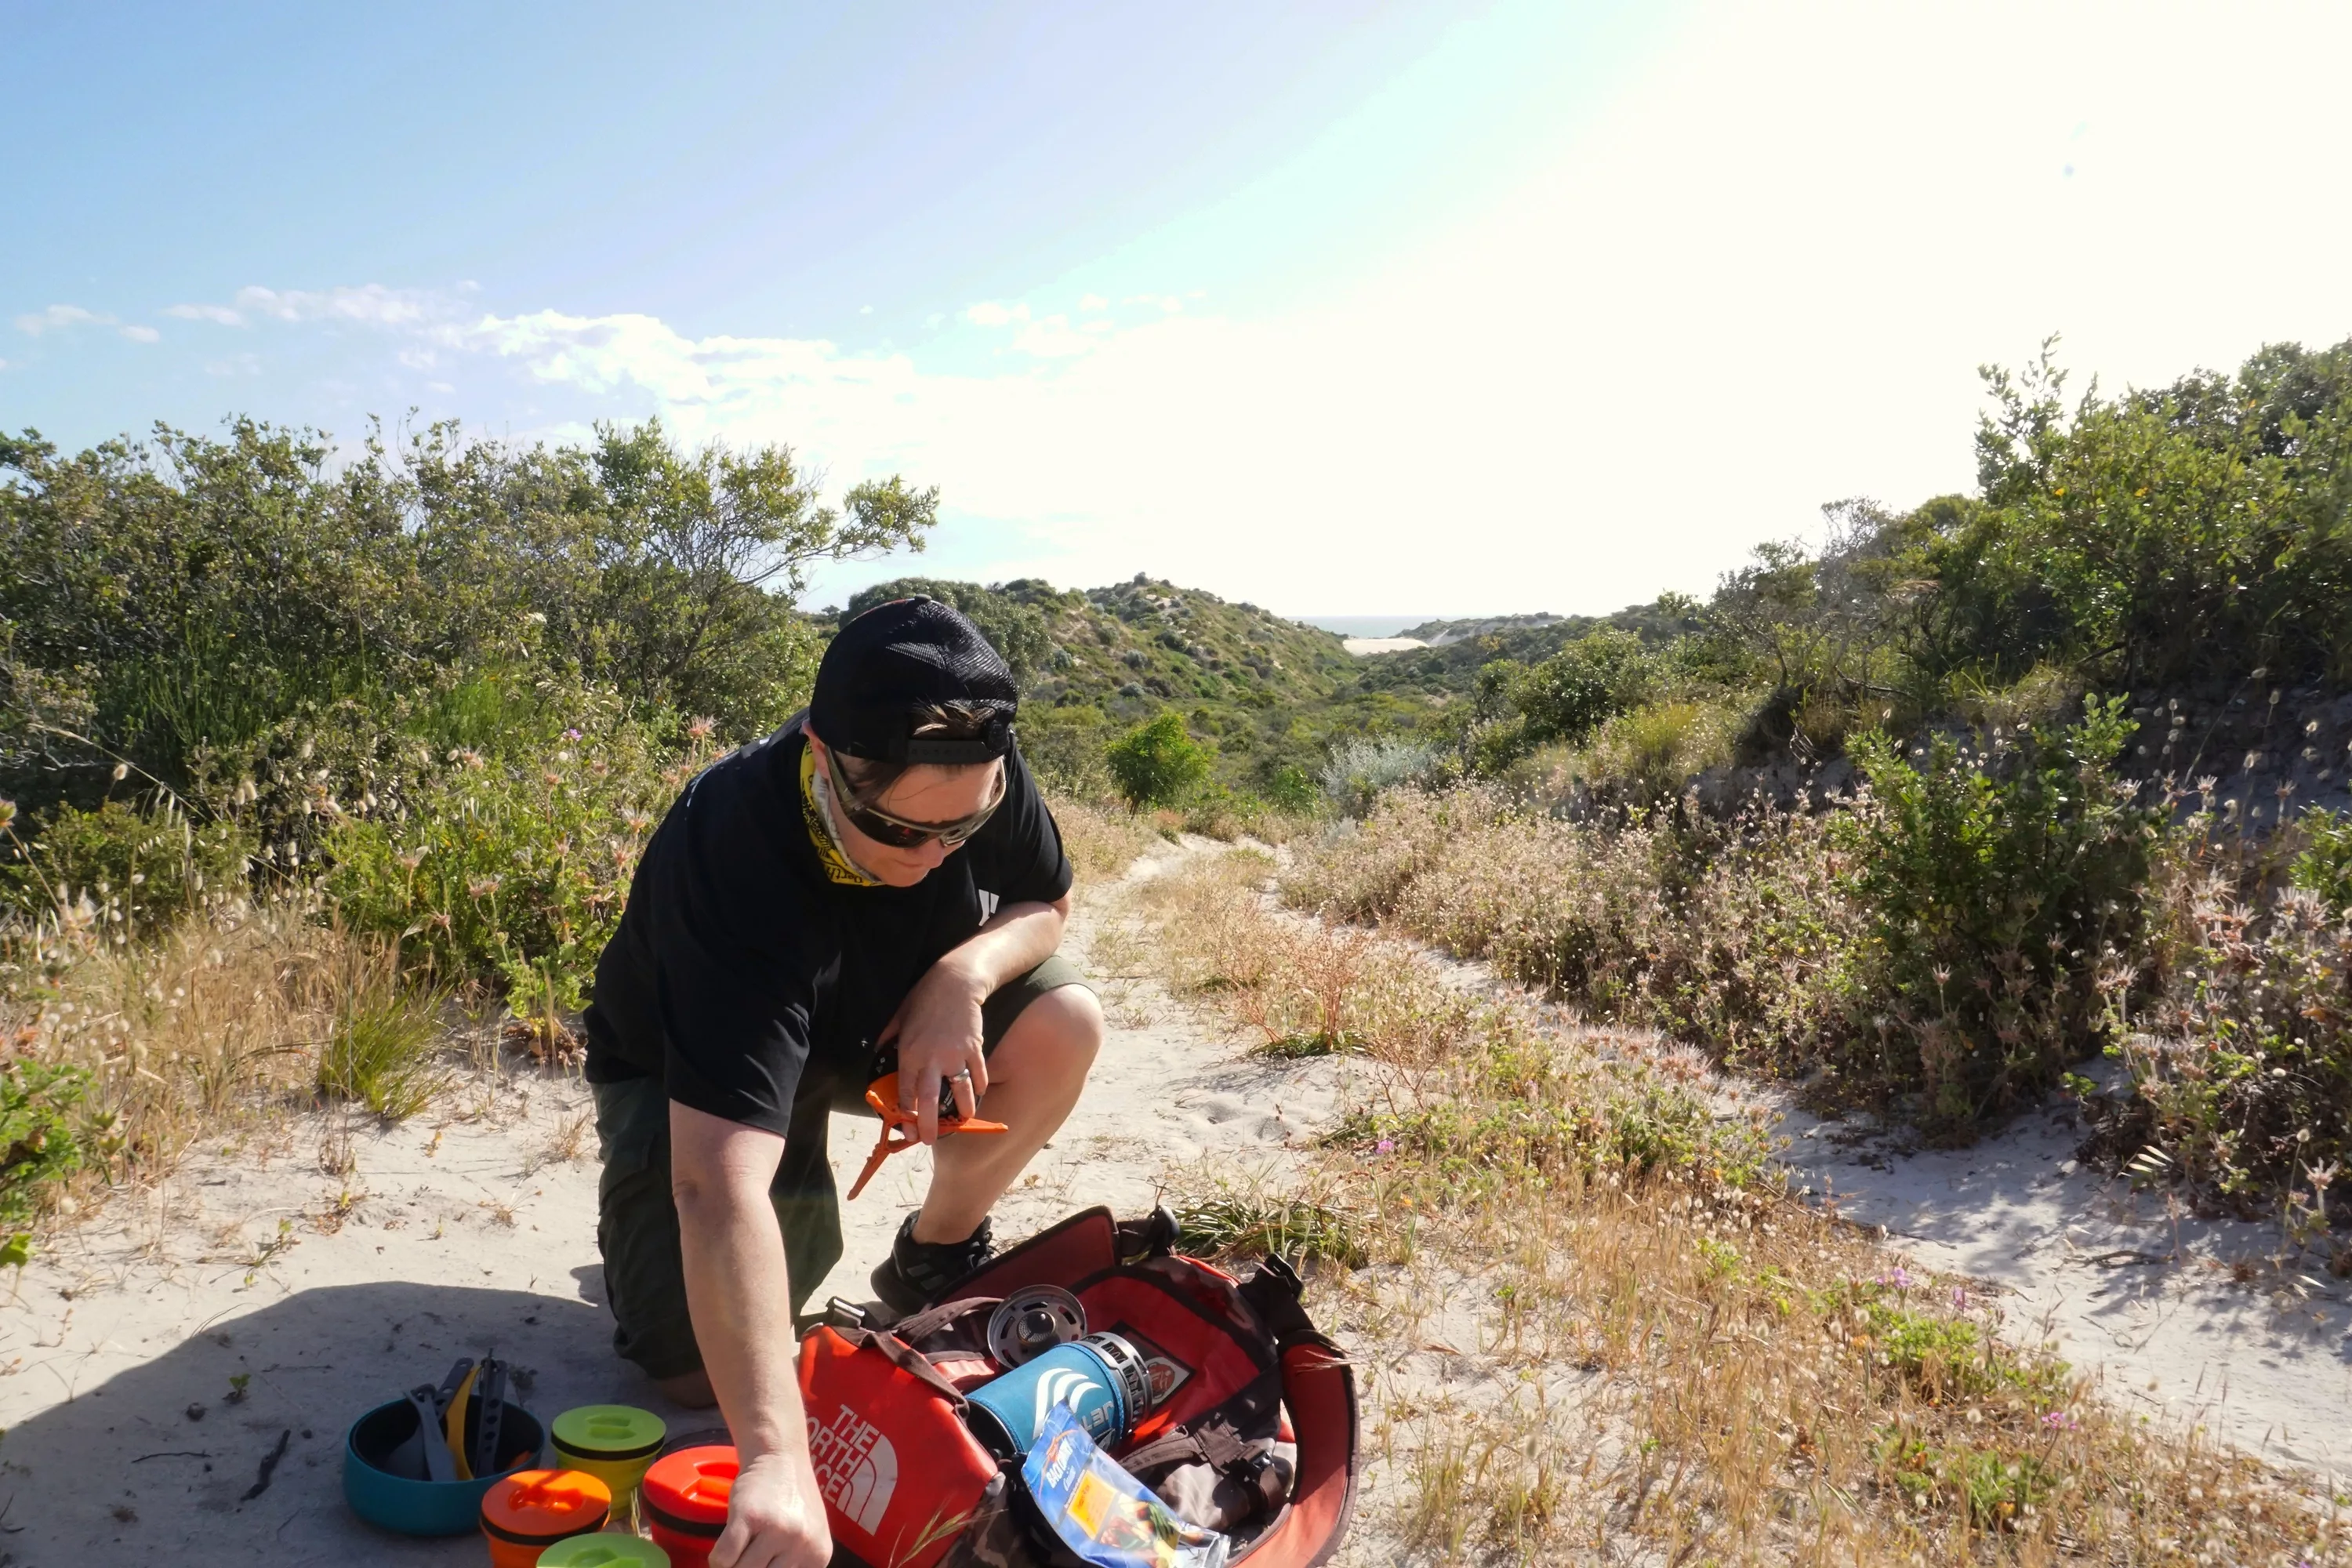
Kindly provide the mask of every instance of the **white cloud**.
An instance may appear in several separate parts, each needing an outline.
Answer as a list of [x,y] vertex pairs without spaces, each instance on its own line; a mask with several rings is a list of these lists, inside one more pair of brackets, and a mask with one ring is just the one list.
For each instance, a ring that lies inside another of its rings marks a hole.
[[160,341],[161,333],[156,328],[141,324],[131,324],[119,327],[120,335],[130,341],[144,343],[152,343]]
[[373,283],[318,290],[279,289],[250,285],[238,290],[232,304],[191,302],[171,305],[164,313],[176,318],[203,321],[231,327],[245,327],[258,320],[292,323],[343,321],[396,329],[413,329],[461,315],[467,307],[464,298],[476,286],[463,283],[456,291],[392,288]]
[[1066,315],[1055,314],[1028,325],[1013,339],[1013,348],[1041,358],[1061,358],[1087,353],[1097,346],[1097,340],[1080,330],[1072,328]]
[[379,284],[317,290],[274,290],[261,286],[240,289],[235,302],[239,312],[287,321],[341,321],[392,327],[415,327],[453,313],[458,304],[447,295],[433,290],[390,289]]
[[79,325],[113,325],[118,322],[116,317],[95,312],[71,304],[52,304],[41,311],[20,314],[14,319],[14,325],[28,335],[38,337],[47,331],[61,330]]
[[1108,308],[1108,300],[1100,295],[1089,292],[1082,297],[1077,307],[1083,312],[1090,313],[1101,311]]
[[1026,320],[1029,314],[1027,306],[1009,307],[997,301],[982,301],[970,306],[965,312],[966,321],[982,327],[1001,327],[1020,320]]
[[247,318],[234,308],[223,305],[194,303],[183,303],[169,307],[163,313],[180,319],[204,321],[225,326],[240,327],[247,324]]

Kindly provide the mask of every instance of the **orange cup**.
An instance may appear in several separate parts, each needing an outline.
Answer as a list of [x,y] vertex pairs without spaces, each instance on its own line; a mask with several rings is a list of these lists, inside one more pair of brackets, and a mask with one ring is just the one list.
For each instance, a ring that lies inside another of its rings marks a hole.
[[648,1469],[639,1489],[639,1504],[654,1542],[668,1553],[674,1568],[706,1568],[709,1553],[726,1525],[732,1485],[739,1472],[738,1451],[731,1446],[713,1446],[687,1448],[661,1458]]
[[493,1568],[535,1568],[542,1551],[558,1541],[603,1530],[610,1515],[610,1489],[598,1478],[575,1470],[541,1469],[517,1472],[494,1483],[482,1498],[481,1528],[488,1543]]

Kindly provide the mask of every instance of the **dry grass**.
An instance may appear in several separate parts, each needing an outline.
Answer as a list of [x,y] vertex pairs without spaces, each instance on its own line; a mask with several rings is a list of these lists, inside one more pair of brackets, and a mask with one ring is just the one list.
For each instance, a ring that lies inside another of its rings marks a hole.
[[1118,879],[1137,858],[1156,840],[1156,833],[1149,820],[1117,805],[1087,802],[1069,797],[1055,797],[1050,804],[1066,848],[1080,882],[1105,882]]
[[[2352,1535],[2325,1488],[2118,1413],[2001,1322],[1997,1305],[1964,1282],[1918,1276],[1843,1225],[1789,1199],[1771,1173],[1759,1128],[1714,1119],[1688,1057],[1645,1055],[1635,1041],[1547,1030],[1512,1003],[1465,998],[1401,945],[1357,932],[1310,934],[1259,891],[1265,868],[1229,857],[1147,888],[1141,903],[1171,984],[1254,1031],[1293,994],[1331,991],[1375,1082],[1370,1104],[1338,1131],[1292,1205],[1373,1260],[1363,1270],[1324,1274],[1322,1310],[1350,1320],[1369,1387],[1373,1439],[1391,1467],[1381,1519],[1406,1556],[1432,1563],[2352,1563]],[[1233,1226],[1283,1213],[1286,1194],[1217,1194]]]
[[1470,1032],[1479,1009],[1470,997],[1437,998],[1431,967],[1415,954],[1399,962],[1399,947],[1359,928],[1269,915],[1255,894],[1271,884],[1276,863],[1264,853],[1239,849],[1147,887],[1142,899],[1162,928],[1181,930],[1182,942],[1160,946],[1160,957],[1179,992],[1218,994],[1220,1005],[1250,1031],[1256,1049],[1282,1057],[1363,1050],[1376,1038],[1391,1047],[1410,1036],[1412,1055],[1433,1058]]
[[[89,1073],[85,1169],[47,1200],[50,1214],[73,1214],[116,1185],[142,1184],[167,1171],[191,1145],[275,1126],[326,1092],[394,1119],[415,1112],[444,1079],[436,1064],[447,1038],[430,1005],[403,989],[390,952],[321,923],[315,910],[297,901],[257,905],[226,899],[125,942],[68,922],[0,931],[0,1038],[10,1059],[73,1066]],[[336,1163],[336,1152],[321,1150],[321,1168]]]

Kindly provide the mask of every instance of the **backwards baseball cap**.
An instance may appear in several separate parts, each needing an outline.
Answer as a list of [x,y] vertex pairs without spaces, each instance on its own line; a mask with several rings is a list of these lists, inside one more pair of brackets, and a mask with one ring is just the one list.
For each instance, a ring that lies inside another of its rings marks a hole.
[[[828,746],[844,755],[905,764],[961,764],[984,763],[1010,752],[1019,695],[1008,666],[975,626],[951,606],[919,595],[871,606],[843,626],[822,658],[809,710],[809,722]],[[985,714],[985,729],[979,738],[965,740],[919,738],[912,732],[927,710],[952,701]]]

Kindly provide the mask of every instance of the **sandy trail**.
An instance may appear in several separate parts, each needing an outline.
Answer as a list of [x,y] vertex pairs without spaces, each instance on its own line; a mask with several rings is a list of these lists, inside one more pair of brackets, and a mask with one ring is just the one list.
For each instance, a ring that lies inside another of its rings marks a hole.
[[2160,1193],[2143,1193],[2083,1166],[2072,1155],[2082,1135],[2065,1107],[2030,1113],[1968,1150],[1915,1150],[1864,1122],[1828,1123],[1791,1111],[1782,1128],[1793,1139],[1787,1158],[1803,1181],[1853,1220],[1886,1227],[1888,1246],[1920,1266],[1985,1281],[2002,1289],[2007,1334],[2024,1342],[2047,1337],[2075,1367],[2096,1373],[2105,1396],[2160,1422],[2192,1422],[2245,1451],[2340,1474],[2352,1460],[2352,1285],[2316,1268],[2273,1268],[2282,1237],[2273,1225],[2193,1219]]
[[[470,1085],[398,1129],[344,1128],[333,1116],[301,1117],[268,1143],[207,1147],[153,1193],[125,1196],[26,1267],[0,1320],[0,1565],[32,1568],[140,1555],[184,1564],[477,1563],[478,1538],[415,1542],[381,1534],[350,1516],[341,1497],[341,1434],[357,1413],[489,1347],[532,1374],[526,1405],[544,1416],[584,1402],[621,1401],[656,1407],[681,1432],[716,1420],[664,1406],[641,1377],[613,1355],[594,1235],[596,1166],[584,1087],[550,1075]],[[1164,1172],[1191,1164],[1244,1174],[1280,1164],[1296,1140],[1333,1115],[1349,1068],[1336,1060],[1273,1064],[1248,1058],[1147,983],[1118,978],[1088,955],[1102,940],[1103,897],[1082,898],[1066,948],[1099,975],[1112,1027],[1099,1065],[1069,1123],[998,1212],[997,1236],[1009,1241],[1095,1202],[1126,1214],[1149,1210]],[[845,1258],[817,1292],[866,1298],[866,1277],[927,1180],[927,1153],[899,1155],[845,1216]],[[876,1123],[842,1116],[833,1128],[832,1154],[844,1191],[871,1146]],[[281,1431],[292,1436],[267,1491],[244,1500]],[[1139,863],[1130,879],[1153,876],[1183,852],[1168,847]],[[350,1174],[326,1174],[349,1136]]]

